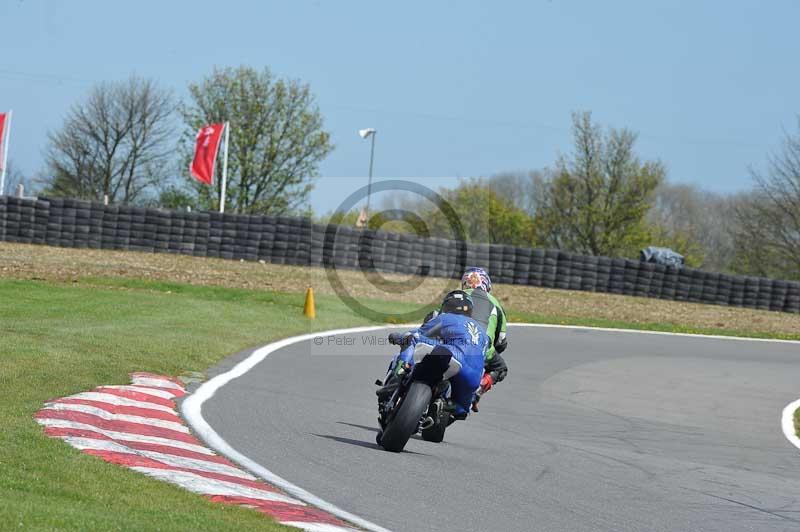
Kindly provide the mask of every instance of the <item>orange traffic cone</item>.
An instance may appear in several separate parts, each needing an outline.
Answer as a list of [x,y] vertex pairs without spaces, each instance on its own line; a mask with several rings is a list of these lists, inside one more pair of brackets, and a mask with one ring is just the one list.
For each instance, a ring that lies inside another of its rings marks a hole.
[[306,292],[304,308],[303,313],[307,318],[311,319],[315,319],[316,315],[315,310],[315,303],[314,299],[313,288],[309,287]]

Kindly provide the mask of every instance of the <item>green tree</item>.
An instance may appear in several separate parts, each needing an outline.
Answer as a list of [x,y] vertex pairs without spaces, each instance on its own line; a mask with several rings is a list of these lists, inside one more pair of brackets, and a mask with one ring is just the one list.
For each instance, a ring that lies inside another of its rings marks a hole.
[[574,152],[571,157],[561,157],[557,163],[554,176],[536,215],[537,233],[542,245],[591,255],[634,256],[642,246],[647,245],[650,236],[645,220],[653,192],[664,179],[665,171],[660,162],[640,162],[633,149],[637,135],[626,129],[610,129],[605,134],[598,125],[593,123],[589,112],[573,114]]
[[[182,107],[181,112],[186,125],[187,167],[196,132],[207,123],[230,122],[230,142],[226,207],[232,212],[274,214],[294,213],[302,209],[313,186],[313,178],[317,176],[319,162],[333,150],[329,133],[323,129],[323,119],[308,85],[295,80],[276,79],[267,67],[262,72],[243,65],[237,68],[215,69],[211,75],[200,82],[189,84],[191,103]],[[221,185],[219,164],[213,188],[196,182],[189,177],[201,208],[214,209],[218,207]]]
[[[465,181],[454,189],[442,191],[442,195],[454,209],[468,241],[475,242],[517,245],[522,246],[529,245],[535,240],[533,220],[525,211],[511,204],[488,186],[479,180]],[[432,235],[453,238],[453,230],[450,226],[451,223],[439,209],[432,209],[422,217],[430,224]]]
[[174,185],[170,185],[160,191],[159,195],[155,206],[168,209],[185,209],[188,207],[193,207],[195,199],[186,189]]

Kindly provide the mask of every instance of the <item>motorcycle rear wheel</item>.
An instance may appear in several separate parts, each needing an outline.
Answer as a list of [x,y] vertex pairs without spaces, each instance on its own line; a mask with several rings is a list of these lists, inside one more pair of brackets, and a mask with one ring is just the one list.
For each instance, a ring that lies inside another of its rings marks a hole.
[[381,437],[381,446],[386,450],[392,452],[401,452],[409,439],[416,431],[421,417],[431,400],[432,390],[427,384],[418,381],[411,384],[402,402],[390,423],[386,427]]

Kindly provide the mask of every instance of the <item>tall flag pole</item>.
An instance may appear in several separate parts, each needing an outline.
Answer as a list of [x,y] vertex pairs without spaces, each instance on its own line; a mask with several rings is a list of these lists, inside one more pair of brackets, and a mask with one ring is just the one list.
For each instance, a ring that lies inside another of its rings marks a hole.
[[[223,131],[225,124],[221,123],[215,123],[201,127],[196,136],[196,141],[195,154],[190,166],[190,172],[192,176],[200,182],[209,186],[213,185],[215,170],[215,166]],[[222,204],[220,210],[222,212]]]
[[12,111],[7,112],[9,113],[0,114],[0,150],[2,150],[2,164],[0,167],[0,195],[4,195],[4,190],[7,167],[8,149]]
[[220,206],[220,213],[224,213],[226,197],[227,177],[228,157],[229,149],[230,127],[230,122],[224,122],[224,152],[223,161],[222,180]]

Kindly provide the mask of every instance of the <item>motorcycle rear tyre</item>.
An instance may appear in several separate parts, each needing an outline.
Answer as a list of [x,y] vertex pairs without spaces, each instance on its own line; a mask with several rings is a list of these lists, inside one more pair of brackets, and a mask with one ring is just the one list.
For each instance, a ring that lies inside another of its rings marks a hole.
[[392,452],[401,452],[411,436],[415,433],[421,417],[431,400],[432,396],[432,390],[426,383],[416,381],[412,383],[402,402],[393,418],[383,432],[381,439],[381,446],[386,450]]

